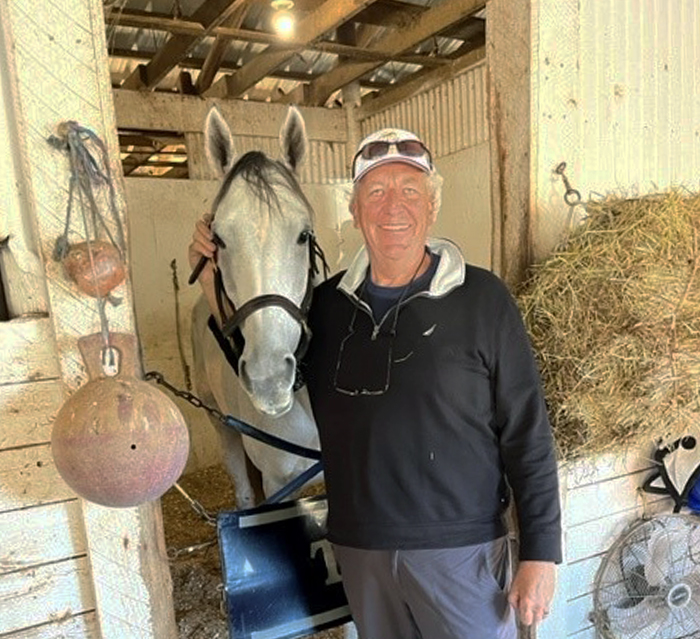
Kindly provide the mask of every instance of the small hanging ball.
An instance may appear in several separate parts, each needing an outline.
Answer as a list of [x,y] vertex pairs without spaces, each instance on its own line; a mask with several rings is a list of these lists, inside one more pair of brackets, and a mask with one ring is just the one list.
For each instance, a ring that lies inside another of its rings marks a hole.
[[126,273],[125,267],[118,250],[114,245],[106,241],[96,240],[89,243],[85,242],[71,245],[63,261],[64,268],[69,278],[73,280],[82,292],[93,297],[103,297],[124,281]]
[[132,507],[159,498],[175,483],[185,467],[189,448],[189,435],[184,419],[177,407],[167,396],[146,382],[130,377],[100,378],[89,382],[74,393],[61,408],[54,423],[52,434],[52,451],[57,469],[64,480],[78,495],[92,502],[111,507]]

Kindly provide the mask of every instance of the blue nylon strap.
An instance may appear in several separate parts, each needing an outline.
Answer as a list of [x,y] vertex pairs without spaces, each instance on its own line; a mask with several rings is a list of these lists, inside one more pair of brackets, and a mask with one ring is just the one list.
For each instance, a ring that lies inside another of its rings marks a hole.
[[321,460],[321,451],[301,446],[265,432],[249,424],[227,414],[224,421],[225,425],[235,429],[242,434],[251,437],[269,445],[289,453],[295,454],[310,459]]
[[281,501],[301,487],[310,480],[322,470],[322,462],[318,461],[274,494],[263,501],[261,505],[267,505],[277,503]]

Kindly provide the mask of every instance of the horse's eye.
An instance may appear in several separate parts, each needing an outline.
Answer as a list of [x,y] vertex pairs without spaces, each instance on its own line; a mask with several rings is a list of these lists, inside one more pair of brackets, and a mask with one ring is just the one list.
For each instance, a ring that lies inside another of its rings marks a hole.
[[297,242],[300,246],[308,242],[310,238],[311,234],[311,232],[307,230],[305,230],[300,233]]

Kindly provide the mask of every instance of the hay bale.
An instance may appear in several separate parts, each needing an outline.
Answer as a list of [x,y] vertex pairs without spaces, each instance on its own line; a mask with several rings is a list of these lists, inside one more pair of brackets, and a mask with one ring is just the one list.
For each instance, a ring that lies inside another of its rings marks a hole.
[[700,423],[700,196],[672,193],[633,200],[607,199],[587,204],[587,218],[562,247],[546,261],[534,267],[517,296],[538,359],[560,457],[564,460],[622,449],[643,439],[676,438],[697,428]]

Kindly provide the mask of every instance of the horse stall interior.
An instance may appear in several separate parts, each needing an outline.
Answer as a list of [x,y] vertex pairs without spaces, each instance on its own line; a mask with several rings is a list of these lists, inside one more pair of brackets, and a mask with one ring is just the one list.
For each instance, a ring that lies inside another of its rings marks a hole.
[[[213,54],[205,74],[199,54],[181,58],[180,72],[202,67],[199,91],[188,73],[168,75],[169,91],[152,91],[152,77],[112,60],[122,79],[113,91],[104,21],[125,2],[0,0],[0,270],[8,317],[0,317],[0,638],[7,639],[120,639],[226,636],[219,610],[216,550],[194,547],[214,531],[171,490],[161,502],[114,510],[78,498],[59,476],[51,454],[52,422],[64,401],[87,381],[77,338],[99,332],[102,326],[96,300],[81,295],[52,258],[55,240],[64,230],[70,176],[66,154],[46,143],[60,122],[76,120],[104,140],[115,179],[118,216],[129,234],[129,274],[125,283],[113,291],[122,303],[106,309],[110,331],[138,334],[145,370],[159,370],[177,386],[187,386],[189,312],[197,292],[189,286],[186,250],[194,221],[207,210],[217,185],[203,155],[202,129],[209,104],[218,103],[240,150],[262,149],[277,157],[277,134],[287,107],[251,90],[247,100],[229,98],[237,83],[224,74],[217,84],[211,71],[218,67]],[[457,60],[432,62],[431,72],[395,84],[360,83],[362,92],[380,91],[374,100],[359,100],[357,84],[343,95],[344,106],[313,103],[332,73],[319,73],[309,90],[293,91],[298,74],[282,70],[271,86],[303,106],[311,150],[302,166],[302,186],[316,210],[316,232],[333,271],[343,268],[361,242],[347,211],[349,160],[360,137],[384,125],[402,126],[420,133],[433,151],[445,183],[442,210],[434,231],[458,242],[469,261],[496,270],[510,285],[520,281],[528,264],[546,257],[581,211],[565,205],[562,179],[553,170],[567,161],[567,176],[586,198],[593,193],[648,194],[675,185],[696,189],[700,171],[700,14],[694,0],[655,4],[619,0],[490,0],[431,3],[436,24],[457,5],[478,9],[486,5],[486,47],[483,44]],[[590,639],[597,633],[589,619],[594,574],[607,548],[628,522],[643,514],[670,510],[669,499],[642,500],[637,490],[651,466],[651,442],[633,442],[626,452],[561,465],[566,547],[552,616],[537,631],[537,637]],[[229,481],[223,475],[213,426],[193,407],[178,404],[190,425],[191,452],[182,482],[208,509],[233,508]],[[261,50],[264,38],[204,16],[187,19],[122,10],[123,18],[158,49],[166,39],[154,36],[168,30],[193,38],[205,22],[221,48],[231,36],[261,37],[250,47]],[[208,608],[185,634],[178,633],[172,583],[181,602]],[[393,41],[374,49],[409,69],[415,60]],[[140,171],[144,153],[129,152],[142,139],[154,140],[152,166]],[[315,53],[362,55],[335,42],[317,43]],[[162,62],[155,51],[119,51],[120,61],[138,56]],[[402,2],[383,2],[383,11],[407,11]],[[208,574],[192,567],[206,561],[214,567]],[[164,147],[178,161],[164,162]]]

